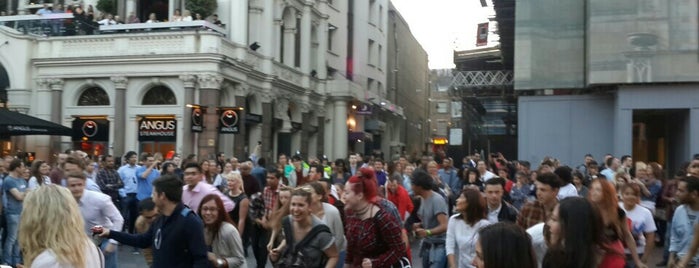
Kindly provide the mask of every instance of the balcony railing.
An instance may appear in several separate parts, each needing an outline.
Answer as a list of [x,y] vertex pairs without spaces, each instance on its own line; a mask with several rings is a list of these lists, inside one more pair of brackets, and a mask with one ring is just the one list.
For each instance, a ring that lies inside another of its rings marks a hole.
[[496,88],[504,87],[513,85],[513,71],[504,71],[468,71],[458,72],[453,78],[450,85],[451,88],[469,88],[473,89]]

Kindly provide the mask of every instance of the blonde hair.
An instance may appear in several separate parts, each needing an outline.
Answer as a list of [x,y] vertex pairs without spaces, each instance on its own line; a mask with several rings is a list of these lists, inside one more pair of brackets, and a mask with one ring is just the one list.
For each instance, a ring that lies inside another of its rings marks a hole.
[[239,188],[241,188],[238,190],[244,191],[244,186],[243,182],[242,177],[239,172],[233,172],[229,173],[222,176],[226,179],[226,183],[227,182],[231,180],[236,180],[240,182]]
[[26,267],[31,267],[34,259],[45,250],[50,250],[54,253],[61,264],[69,264],[78,268],[86,268],[86,249],[90,242],[84,229],[84,222],[76,201],[69,191],[65,188],[54,185],[46,185],[30,192],[24,200],[19,229],[19,244],[22,249]]

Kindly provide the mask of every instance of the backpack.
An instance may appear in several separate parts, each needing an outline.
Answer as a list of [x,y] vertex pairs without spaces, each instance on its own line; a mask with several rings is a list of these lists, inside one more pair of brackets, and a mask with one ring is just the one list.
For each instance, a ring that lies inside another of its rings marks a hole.
[[293,232],[289,218],[285,218],[283,221],[282,226],[287,246],[285,250],[281,261],[280,262],[281,267],[301,268],[302,267],[324,267],[328,260],[327,256],[323,253],[319,256],[313,256],[310,251],[311,249],[307,247],[312,240],[320,233],[325,232],[332,235],[331,231],[326,225],[322,224],[314,226],[302,240],[294,244]]
[[260,219],[265,216],[265,204],[261,193],[255,193],[250,197],[249,204],[249,209],[248,216],[251,220]]

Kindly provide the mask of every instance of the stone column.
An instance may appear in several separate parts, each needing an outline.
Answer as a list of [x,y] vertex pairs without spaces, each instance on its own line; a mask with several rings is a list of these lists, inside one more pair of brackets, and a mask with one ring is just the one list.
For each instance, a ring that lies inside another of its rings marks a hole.
[[134,15],[138,16],[139,15],[135,13],[136,11],[136,0],[127,0],[126,3],[125,11],[125,15],[121,18],[125,21],[126,21],[131,13],[132,12],[134,12]]
[[[239,133],[234,135],[233,146],[232,151],[233,155],[239,158],[245,156],[245,146],[247,145],[246,134],[248,130],[245,123],[246,119],[246,115],[250,112],[249,107],[245,106],[246,97],[249,91],[248,85],[238,84],[233,86],[234,88],[235,102],[235,106],[244,108],[243,110],[239,115]],[[249,148],[249,153],[253,153],[254,147]]]
[[347,119],[347,106],[350,99],[346,97],[337,97],[332,99],[334,103],[333,110],[334,108],[333,136],[333,147],[334,147],[332,159],[341,158],[345,158],[348,154],[348,131],[346,123]]
[[[328,26],[328,16],[326,15],[320,20],[320,24],[317,29],[318,33],[317,33],[319,45],[318,47],[317,60],[316,67],[317,65],[317,79],[326,79],[327,75],[326,60],[326,56],[328,48],[328,43],[327,43],[329,31]],[[327,2],[325,0],[321,0],[319,3],[320,10],[327,10],[323,6],[327,6]]]
[[[186,107],[185,105],[184,109],[183,118],[184,130],[182,134],[183,139],[181,153],[183,157],[196,152],[195,144],[195,140],[196,134],[191,131],[192,109],[191,107]],[[179,79],[182,80],[184,89],[184,100],[185,104],[199,104],[195,103],[195,84],[197,80],[195,75],[189,74],[184,74],[179,76]]]
[[[52,91],[51,91],[48,83],[48,79],[36,79],[37,90],[36,101],[32,102],[30,105],[37,105],[35,111],[37,117],[47,120],[51,120],[52,107],[48,105],[38,105],[38,103],[43,103],[44,101],[52,98]],[[34,137],[36,142],[35,149],[37,159],[45,159],[53,163],[54,159],[51,155],[51,137],[39,135]]]
[[230,17],[229,22],[226,26],[230,31],[230,38],[233,42],[247,46],[248,44],[247,40],[248,28],[248,0],[238,0],[230,2]]
[[[254,42],[258,42],[259,45],[264,46],[272,46],[271,42],[263,44],[262,39],[264,35],[268,35],[273,29],[266,27],[272,27],[271,21],[267,24],[265,20],[264,13],[265,8],[263,2],[258,0],[259,1],[249,1],[249,10],[248,14],[249,18],[249,22],[246,26],[248,31],[248,36],[249,38],[248,43],[251,44]],[[258,51],[258,53],[262,53],[262,47],[256,51]]]
[[275,60],[282,63],[281,52],[284,48],[281,37],[283,33],[282,30],[283,24],[283,20],[279,19],[281,20],[275,20],[273,26],[273,35],[274,45],[269,49],[273,50],[271,54],[272,55],[273,55]]
[[284,22],[284,30],[283,35],[284,33],[283,48],[283,63],[289,66],[294,67],[295,63],[295,49],[296,41],[295,43],[296,25],[296,18],[297,14],[295,9],[291,9],[291,15],[292,19],[286,20]]
[[[304,5],[301,20],[301,26],[300,44],[301,48],[300,59],[300,68],[304,75],[308,75],[310,72],[311,48],[311,19],[312,15],[311,11],[312,1],[306,1]],[[328,39],[322,40],[325,41]]]
[[202,75],[199,75],[197,80],[199,85],[200,97],[200,104],[207,107],[204,117],[204,124],[205,126],[203,132],[199,134],[197,155],[199,159],[213,158],[217,150],[218,136],[218,132],[217,128],[218,124],[218,117],[216,109],[220,102],[220,89],[223,78],[217,74],[206,74]]
[[114,112],[114,137],[110,140],[112,141],[113,155],[119,157],[123,156],[125,152],[126,142],[125,143],[126,131],[126,92],[128,83],[128,79],[123,76],[115,76],[110,78],[114,85],[115,89]]
[[300,141],[300,150],[307,156],[311,156],[316,155],[316,152],[311,152],[310,149],[309,143],[311,132],[312,127],[310,123],[311,119],[310,106],[307,104],[301,103],[299,108],[301,109],[302,115],[302,125]]
[[[62,93],[64,85],[64,80],[60,79],[48,79],[47,83],[51,91],[51,97],[52,95],[51,104],[51,121],[58,124],[62,124],[62,110],[63,106],[62,99]],[[61,142],[61,136],[51,136],[50,143],[51,143],[50,147],[52,152],[59,152],[61,148],[60,144]]]
[[265,92],[258,95],[260,97],[262,104],[262,133],[261,137],[262,145],[262,156],[263,156],[269,159],[276,159],[276,157],[273,157],[273,147],[274,143],[273,139],[272,126],[274,118],[272,102],[274,97],[273,93],[269,92]]

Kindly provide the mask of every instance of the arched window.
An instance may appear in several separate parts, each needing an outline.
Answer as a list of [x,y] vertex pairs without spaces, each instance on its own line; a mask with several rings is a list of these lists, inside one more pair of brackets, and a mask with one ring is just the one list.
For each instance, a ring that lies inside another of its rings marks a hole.
[[162,86],[155,86],[148,90],[144,96],[142,100],[142,105],[177,105],[176,97],[172,91],[168,87]]
[[109,106],[110,102],[109,97],[106,91],[99,87],[90,87],[83,91],[80,96],[78,100],[78,106]]

